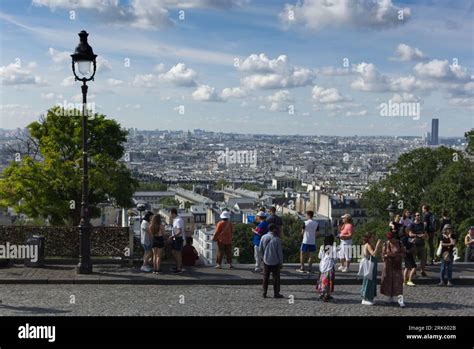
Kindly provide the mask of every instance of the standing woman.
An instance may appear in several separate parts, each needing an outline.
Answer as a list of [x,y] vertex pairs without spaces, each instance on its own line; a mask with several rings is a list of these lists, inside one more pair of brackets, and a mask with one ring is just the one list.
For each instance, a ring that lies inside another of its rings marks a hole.
[[157,214],[153,216],[150,227],[150,230],[152,237],[153,265],[153,273],[158,275],[161,271],[160,267],[161,265],[161,260],[164,247],[164,228],[160,214]]
[[457,238],[453,231],[451,224],[445,224],[443,228],[442,234],[440,242],[441,246],[441,254],[440,277],[440,281],[439,286],[452,286],[452,272],[454,257],[453,253]]
[[372,241],[373,235],[372,233],[367,233],[363,238],[362,254],[364,258],[371,260],[374,264],[371,279],[364,277],[361,290],[362,302],[363,305],[374,305],[374,298],[376,297],[377,279],[377,268],[378,260],[377,258],[380,253],[380,249],[382,245],[379,238],[374,246]]
[[400,221],[400,222],[404,227],[408,227],[409,226],[413,223],[413,219],[412,219],[410,211],[408,209],[404,209],[403,212],[402,217]]
[[341,241],[339,255],[341,262],[341,266],[337,269],[343,272],[348,272],[352,255],[352,239],[353,229],[352,218],[350,214],[345,214],[341,217],[344,223],[340,226],[339,237]]
[[216,269],[221,269],[222,261],[225,253],[227,263],[231,266],[228,267],[233,270],[232,259],[232,239],[233,231],[232,224],[230,220],[230,211],[223,211],[220,216],[222,220],[218,223],[216,227],[216,231],[213,237],[213,241],[217,241],[218,248],[217,253]]
[[392,232],[388,232],[387,235],[388,240],[384,243],[382,255],[384,263],[384,267],[382,273],[380,293],[389,297],[389,302],[394,302],[394,297],[397,296],[398,303],[402,309],[405,307],[403,292],[403,281],[402,263],[405,253],[405,249],[400,240],[399,240],[394,237]]

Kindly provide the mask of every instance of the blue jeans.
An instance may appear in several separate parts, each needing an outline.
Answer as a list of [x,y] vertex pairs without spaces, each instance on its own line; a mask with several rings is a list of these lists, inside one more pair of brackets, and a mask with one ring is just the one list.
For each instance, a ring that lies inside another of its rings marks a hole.
[[441,262],[440,277],[440,281],[443,282],[445,281],[446,268],[447,270],[447,281],[451,281],[452,279],[453,260],[449,261],[444,261],[442,258]]

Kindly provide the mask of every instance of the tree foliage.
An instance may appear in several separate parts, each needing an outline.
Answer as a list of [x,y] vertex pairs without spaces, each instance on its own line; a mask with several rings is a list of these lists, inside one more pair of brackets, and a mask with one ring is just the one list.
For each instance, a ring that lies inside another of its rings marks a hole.
[[[4,177],[0,182],[0,204],[13,207],[33,218],[49,218],[52,225],[71,224],[78,224],[80,219],[80,208],[82,188],[82,129],[80,111],[65,110],[59,106],[49,109],[46,116],[27,126],[31,138],[38,147],[34,150],[21,155],[21,161],[11,163],[4,171]],[[96,205],[103,202],[114,202],[117,206],[130,207],[132,195],[137,185],[126,166],[119,161],[123,156],[127,133],[117,122],[101,114],[93,114],[88,117],[89,163],[89,200],[91,217],[100,217],[100,208]]]

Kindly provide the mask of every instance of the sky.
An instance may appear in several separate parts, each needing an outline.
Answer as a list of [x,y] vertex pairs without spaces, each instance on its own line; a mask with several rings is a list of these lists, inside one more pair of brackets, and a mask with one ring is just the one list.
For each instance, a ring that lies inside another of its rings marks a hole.
[[88,98],[96,111],[116,120],[125,128],[184,130],[197,128],[221,132],[347,136],[362,135],[421,136],[430,130],[432,117],[440,119],[440,137],[459,137],[474,126],[474,0],[125,0],[0,0],[0,128],[11,129],[25,127],[54,105],[70,106],[81,102],[80,82],[74,82],[70,56],[78,42],[78,32],[85,29],[89,34],[89,42],[98,56],[98,67],[94,82],[90,82]]

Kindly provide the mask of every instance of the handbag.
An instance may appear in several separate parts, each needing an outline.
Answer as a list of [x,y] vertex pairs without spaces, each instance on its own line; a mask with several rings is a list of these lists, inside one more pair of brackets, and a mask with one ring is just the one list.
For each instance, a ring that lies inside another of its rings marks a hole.
[[359,269],[358,276],[360,276],[369,280],[372,280],[372,276],[374,267],[374,263],[370,258],[364,258],[360,261],[359,265]]
[[437,257],[441,257],[442,251],[442,242],[441,240],[437,249],[436,254]]

